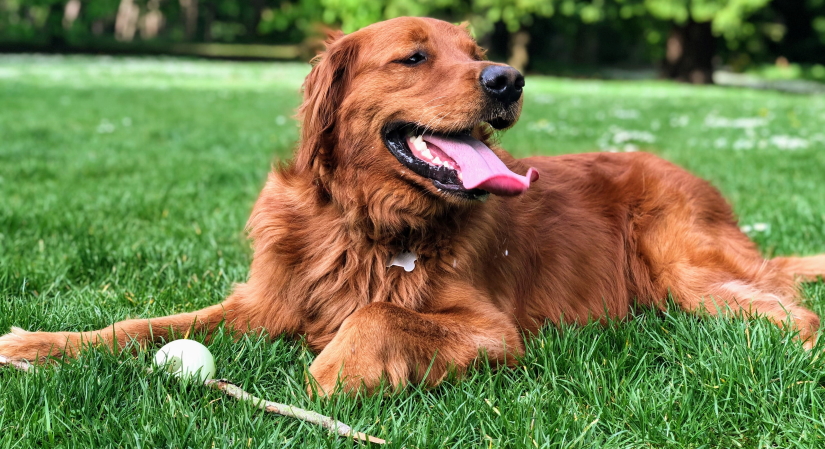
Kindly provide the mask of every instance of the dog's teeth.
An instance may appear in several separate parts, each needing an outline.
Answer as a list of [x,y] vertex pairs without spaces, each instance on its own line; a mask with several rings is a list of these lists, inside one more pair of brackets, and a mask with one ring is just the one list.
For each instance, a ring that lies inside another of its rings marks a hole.
[[433,160],[433,157],[431,151],[426,146],[422,149],[419,149],[421,153],[422,156],[428,160]]
[[436,155],[436,157],[432,159],[432,162],[437,165],[441,165],[443,161],[438,157]]
[[452,165],[449,161],[445,161],[441,164],[445,167],[449,169],[454,169],[453,163]]
[[463,177],[462,173],[459,172],[458,175],[458,179],[463,182]]
[[423,135],[419,135],[413,140],[413,144],[417,150],[421,151],[422,152],[427,149],[426,143],[423,140]]

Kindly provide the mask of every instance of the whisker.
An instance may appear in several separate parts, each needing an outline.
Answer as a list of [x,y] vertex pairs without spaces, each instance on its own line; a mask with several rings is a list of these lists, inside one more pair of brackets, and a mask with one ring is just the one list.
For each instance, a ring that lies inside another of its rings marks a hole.
[[422,110],[425,111],[426,111],[433,108],[441,106],[443,106],[447,103],[440,103],[442,104],[432,105],[427,107]]
[[445,96],[447,95],[441,95],[443,96],[438,96],[431,99],[424,103],[423,106],[425,106],[429,103],[436,100],[447,97]]
[[424,133],[426,133],[430,128],[431,130],[432,124],[437,120],[439,124],[443,119],[442,114],[444,114],[444,118],[445,117],[450,114],[450,111],[444,111],[446,112],[441,112],[430,118],[427,122],[424,127]]
[[[437,119],[437,123],[435,123],[435,125],[439,125],[444,122],[444,121],[451,113],[450,111],[446,111],[442,116],[435,118]],[[448,132],[452,130],[447,130]]]

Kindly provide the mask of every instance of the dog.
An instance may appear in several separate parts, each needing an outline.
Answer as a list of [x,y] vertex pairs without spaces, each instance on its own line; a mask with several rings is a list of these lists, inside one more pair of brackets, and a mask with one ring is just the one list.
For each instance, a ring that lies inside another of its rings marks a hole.
[[221,324],[238,331],[301,336],[318,355],[309,368],[311,390],[319,394],[373,392],[385,382],[395,389],[410,383],[434,387],[449,373],[462,373],[483,353],[492,365],[513,365],[525,349],[524,341],[547,323],[578,323],[627,317],[635,304],[664,309],[669,298],[687,312],[765,317],[793,332],[807,349],[813,346],[819,326],[819,316],[800,305],[796,282],[814,280],[825,272],[825,256],[763,258],[739,228],[730,206],[713,186],[672,164],[646,153],[599,153],[515,159],[495,145],[494,132],[512,127],[520,116],[524,78],[515,68],[489,61],[466,28],[437,20],[406,17],[378,23],[348,35],[332,34],[304,82],[300,139],[293,160],[272,170],[247,224],[255,250],[247,282],[236,285],[226,301],[196,312],[151,319],[130,319],[93,332],[28,332],[15,328],[0,338],[0,354],[8,359],[41,362],[56,356],[74,357],[84,346],[158,342],[191,331],[208,334]]

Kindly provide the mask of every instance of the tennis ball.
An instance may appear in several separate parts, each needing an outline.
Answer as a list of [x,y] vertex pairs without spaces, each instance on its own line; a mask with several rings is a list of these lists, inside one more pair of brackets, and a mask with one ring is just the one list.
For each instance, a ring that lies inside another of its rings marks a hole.
[[200,343],[192,340],[182,339],[170,342],[159,349],[154,358],[155,365],[169,372],[178,377],[185,378],[197,378],[202,382],[215,376],[216,370],[214,358],[208,349]]

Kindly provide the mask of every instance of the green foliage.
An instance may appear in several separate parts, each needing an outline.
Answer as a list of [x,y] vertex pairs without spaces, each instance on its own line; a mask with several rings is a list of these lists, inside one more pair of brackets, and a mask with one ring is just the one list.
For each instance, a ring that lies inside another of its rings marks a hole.
[[713,31],[731,40],[754,33],[754,26],[746,22],[749,15],[767,5],[768,0],[596,0],[588,1],[566,0],[543,1],[537,0],[476,0],[472,2],[473,10],[477,11],[491,23],[503,21],[511,32],[515,32],[524,25],[529,25],[534,17],[550,17],[558,13],[566,17],[575,18],[585,23],[593,23],[605,20],[630,20],[634,18],[647,18],[651,20],[663,20],[681,24],[691,19],[697,22],[713,22]]
[[340,24],[343,31],[351,32],[375,22],[399,16],[419,16],[436,15],[443,10],[453,5],[454,0],[390,0],[382,2],[366,2],[359,0],[320,0],[323,10],[322,18],[325,23],[333,23]]
[[481,30],[489,30],[496,22],[503,22],[510,32],[515,32],[526,25],[530,25],[535,17],[552,17],[556,11],[556,1],[538,0],[475,0],[471,2],[472,8],[478,15],[473,22],[474,26]]
[[268,35],[274,32],[287,33],[291,31],[297,31],[301,36],[305,37],[313,33],[313,27],[322,20],[323,8],[321,4],[321,0],[301,0],[296,2],[284,1],[279,4],[272,7],[262,9],[260,21],[257,31],[262,35]]
[[714,32],[728,39],[735,39],[753,34],[755,29],[752,24],[747,23],[747,18],[754,12],[766,6],[769,0],[643,0],[642,2],[650,14],[657,19],[670,20],[681,24],[691,19],[697,22],[712,22]]
[[[284,44],[301,45],[300,51],[286,52],[306,57],[314,53],[313,42],[324,28],[341,28],[348,33],[374,22],[402,15],[433,16],[454,22],[469,21],[478,39],[493,47],[500,59],[507,59],[512,33],[527,32],[532,36],[529,52],[531,70],[545,68],[565,59],[565,52],[583,55],[577,63],[594,64],[658,64],[664,56],[665,42],[674,27],[691,21],[712,23],[712,33],[726,44],[717,46],[722,61],[737,71],[784,57],[791,62],[825,65],[825,0],[422,0],[389,0],[374,2],[358,0],[258,0],[246,2],[221,0],[0,0],[0,50],[49,51],[133,51],[147,48],[162,51],[180,43]],[[70,4],[80,5],[72,16]],[[126,34],[117,29],[131,29]]]

